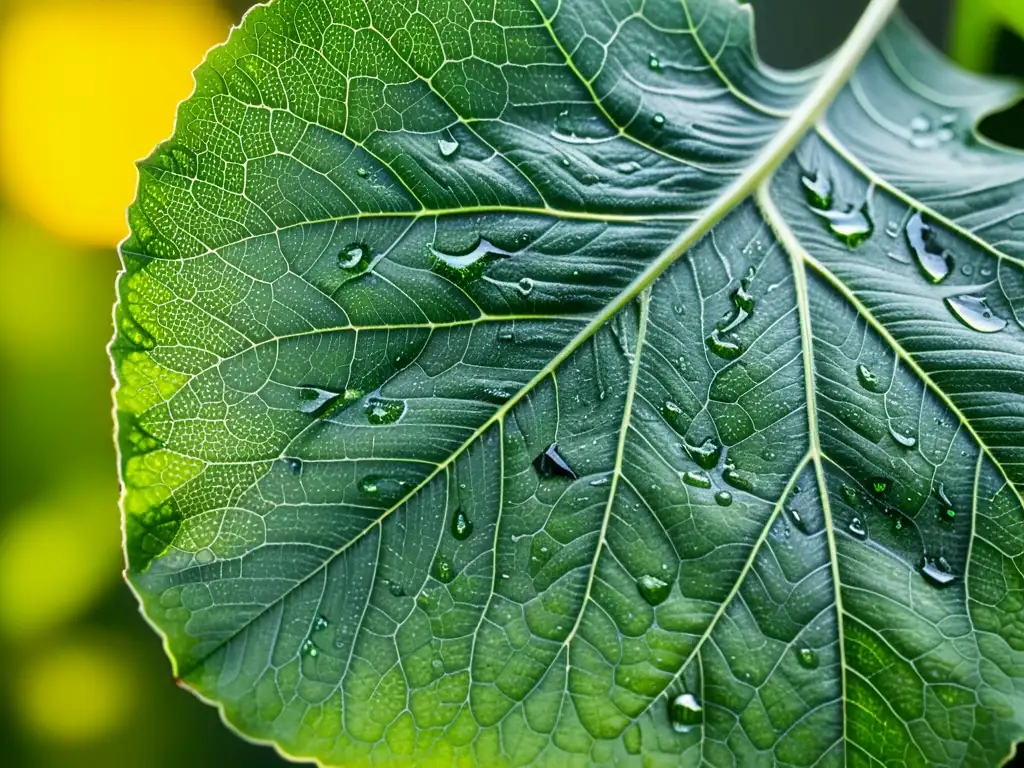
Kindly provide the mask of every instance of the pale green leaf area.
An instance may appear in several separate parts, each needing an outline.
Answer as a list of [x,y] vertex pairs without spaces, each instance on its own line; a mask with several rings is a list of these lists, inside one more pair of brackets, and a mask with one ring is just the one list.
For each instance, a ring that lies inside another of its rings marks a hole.
[[114,353],[128,577],[184,684],[221,709],[230,726],[295,758],[349,766],[998,766],[1024,732],[1024,156],[985,142],[973,130],[980,118],[1017,98],[1016,87],[959,72],[929,48],[887,0],[875,0],[845,45],[824,65],[794,75],[769,70],[755,56],[749,8],[731,0],[279,0],[255,9],[196,72],[196,93],[180,107],[175,135],[143,163],[120,280]]

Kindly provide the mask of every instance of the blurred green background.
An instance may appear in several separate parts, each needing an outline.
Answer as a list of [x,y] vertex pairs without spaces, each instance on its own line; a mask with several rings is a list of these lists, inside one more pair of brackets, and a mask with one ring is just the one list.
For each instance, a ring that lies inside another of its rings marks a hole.
[[[175,103],[191,91],[190,71],[208,47],[222,40],[248,4],[239,0],[0,0],[0,425],[0,657],[8,660],[0,680],[0,752],[6,765],[29,768],[48,766],[267,766],[284,764],[271,750],[246,744],[222,726],[215,712],[175,686],[157,638],[138,615],[134,599],[123,583],[115,465],[111,434],[110,372],[104,348],[110,336],[117,242],[126,234],[124,209],[135,193],[134,162],[171,133]],[[918,0],[905,7],[934,40],[943,45],[953,29],[953,51],[970,66],[1024,73],[1024,43],[1006,32],[1024,12],[1024,0],[964,0],[965,13],[951,15],[943,0]],[[858,0],[761,0],[757,3],[761,53],[776,66],[794,66],[823,56],[842,40],[865,3]],[[1022,143],[1024,121],[1020,107],[986,124],[1006,143]]]

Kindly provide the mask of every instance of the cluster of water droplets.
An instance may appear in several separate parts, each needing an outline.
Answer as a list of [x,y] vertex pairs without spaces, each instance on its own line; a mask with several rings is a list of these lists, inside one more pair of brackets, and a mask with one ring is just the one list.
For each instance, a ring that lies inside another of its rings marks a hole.
[[734,333],[754,312],[756,301],[749,289],[757,271],[752,265],[745,276],[731,294],[732,309],[721,318],[710,335],[706,338],[705,343],[709,350],[719,357],[725,360],[733,360],[740,356],[744,350],[743,346],[735,340]]

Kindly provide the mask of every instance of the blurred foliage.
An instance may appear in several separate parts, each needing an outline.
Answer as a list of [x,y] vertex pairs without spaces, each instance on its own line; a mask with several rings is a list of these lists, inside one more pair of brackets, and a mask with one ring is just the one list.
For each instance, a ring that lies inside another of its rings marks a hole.
[[[0,424],[0,655],[17,661],[0,680],[0,738],[6,763],[20,768],[166,766],[280,766],[283,762],[269,749],[248,745],[222,726],[214,711],[174,685],[158,640],[138,615],[134,599],[122,583],[115,463],[111,437],[110,371],[104,348],[110,336],[117,241],[126,233],[124,209],[135,193],[134,162],[171,132],[175,104],[191,90],[190,71],[248,5],[247,0],[0,0]],[[995,28],[1015,24],[1024,30],[1024,3],[1019,0],[960,0],[953,49],[962,62],[981,68],[998,62]],[[1024,120],[1011,114],[1003,133],[1020,141]],[[1008,71],[1024,70],[1024,55],[1010,55]],[[75,169],[88,164],[88,179]]]
[[1024,37],[1024,2],[1020,0],[957,0],[953,13],[951,38],[949,47],[952,57],[965,66],[980,71],[990,71],[995,63],[999,47],[1000,30],[1014,30]]

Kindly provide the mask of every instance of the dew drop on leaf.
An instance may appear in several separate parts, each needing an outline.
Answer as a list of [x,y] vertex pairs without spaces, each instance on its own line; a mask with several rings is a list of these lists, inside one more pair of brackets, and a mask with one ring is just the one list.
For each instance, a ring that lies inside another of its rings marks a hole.
[[819,665],[819,655],[815,650],[808,647],[803,647],[798,650],[798,657],[801,665],[808,669],[816,669]]
[[950,310],[963,324],[972,329],[984,333],[995,333],[1005,329],[1007,321],[995,315],[988,306],[985,298],[971,295],[961,295],[946,298],[945,303]]
[[743,352],[743,348],[734,342],[721,339],[717,328],[706,340],[706,345],[714,354],[723,359],[728,360],[732,360],[740,356]]
[[666,120],[663,114],[658,113],[653,116],[652,120],[652,124],[657,128],[662,128],[665,124]]
[[459,147],[459,142],[454,140],[438,139],[438,145],[441,155],[446,158],[450,157],[455,154]]
[[443,583],[450,583],[455,577],[455,570],[453,565],[449,559],[443,555],[439,555],[435,560],[432,572],[434,578]]
[[465,513],[460,509],[456,511],[452,521],[452,533],[453,537],[459,540],[465,540],[472,534],[473,528],[473,524]]
[[661,604],[669,596],[671,589],[671,585],[664,581],[652,575],[644,575],[639,578],[636,581],[638,591],[647,603],[653,606]]
[[670,722],[674,731],[681,734],[688,733],[694,729],[701,726],[703,722],[703,716],[702,707],[698,699],[692,693],[686,693],[675,696],[670,702],[668,714]]
[[533,464],[538,474],[544,477],[566,477],[575,480],[578,476],[571,468],[559,451],[558,443],[552,443],[539,455],[534,459]]
[[312,641],[307,639],[303,644],[302,648],[302,652],[311,657],[315,657],[318,656],[319,652],[318,648],[316,646]]
[[862,520],[858,517],[854,517],[849,523],[847,527],[849,533],[858,539],[862,540],[867,537],[867,532]]
[[842,484],[840,489],[841,495],[843,499],[849,506],[854,507],[856,506],[858,498],[856,489],[846,484]]
[[369,266],[369,261],[370,249],[364,243],[351,243],[339,251],[337,258],[338,267],[350,273],[356,274],[361,273],[367,270]]
[[687,471],[682,476],[683,482],[687,485],[694,487],[705,489],[710,489],[712,486],[712,481],[704,472],[694,471]]
[[395,597],[403,597],[405,594],[405,590],[399,582],[392,580],[390,580],[388,584],[388,589],[391,595]]
[[389,425],[395,423],[404,415],[407,407],[405,401],[375,397],[367,399],[365,412],[369,423],[373,425]]
[[849,248],[856,248],[872,235],[875,227],[868,215],[866,205],[858,206],[850,206],[846,211],[830,210],[814,210],[818,215],[826,219],[830,229],[835,236]]
[[216,558],[213,552],[208,548],[202,548],[197,551],[195,555],[196,562],[202,565],[212,563]]
[[657,71],[661,69],[661,64],[659,59],[656,54],[652,52],[649,54],[648,65],[649,68],[654,71]]
[[904,448],[911,449],[916,445],[917,441],[915,437],[902,433],[897,430],[889,423],[889,431],[891,436],[897,444]]
[[731,493],[723,490],[716,493],[714,497],[716,502],[719,506],[726,507],[730,506],[733,501],[733,497]]
[[483,273],[488,265],[494,260],[513,256],[511,252],[499,248],[483,238],[479,238],[475,247],[469,252],[462,254],[451,254],[440,250],[434,242],[429,246],[435,271],[459,283],[464,284],[477,280]]
[[922,558],[920,569],[922,574],[926,580],[937,586],[947,586],[955,581],[957,577],[951,572],[948,564],[943,558],[931,559],[927,557]]
[[869,391],[877,393],[880,389],[880,382],[876,373],[863,364],[858,364],[856,371],[857,377],[859,382],[863,388]]
[[314,631],[321,631],[329,627],[329,622],[323,615],[318,615],[314,621],[313,626]]
[[289,472],[293,475],[300,475],[302,468],[302,463],[300,459],[295,458],[287,459],[287,465]]
[[718,463],[723,447],[712,438],[708,437],[699,444],[695,445],[683,440],[683,447],[689,458],[693,461],[700,467],[705,470],[713,469]]
[[684,413],[683,409],[679,405],[672,401],[666,401],[662,406],[662,415],[669,423],[678,424]]
[[928,244],[931,228],[924,221],[921,213],[917,212],[912,216],[907,225],[906,231],[908,240],[917,257],[918,265],[925,276],[934,284],[942,282],[950,274],[953,265],[951,256],[948,252],[938,253],[930,250]]
[[788,508],[787,512],[792,521],[794,526],[800,531],[805,534],[809,533],[809,528],[806,521],[798,510],[794,508]]
[[357,169],[357,175],[361,178],[365,178],[368,176],[368,172],[366,168],[362,167],[361,167]]
[[832,199],[832,192],[831,181],[823,174],[819,173],[812,177],[804,175],[801,180],[806,194],[808,203],[815,209],[820,210],[826,210],[831,207]]

